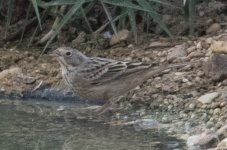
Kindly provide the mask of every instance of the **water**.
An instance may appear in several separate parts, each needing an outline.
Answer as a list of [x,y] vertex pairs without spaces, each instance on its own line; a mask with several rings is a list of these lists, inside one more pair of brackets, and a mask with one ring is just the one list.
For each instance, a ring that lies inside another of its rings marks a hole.
[[117,126],[111,126],[104,123],[85,119],[78,119],[68,120],[61,116],[49,115],[45,114],[41,115],[32,111],[22,111],[22,109],[18,109],[18,105],[12,104],[0,104],[0,149],[3,150],[130,150],[156,150],[183,149],[183,142],[169,135],[164,131],[152,130],[137,131],[131,126],[127,127]]

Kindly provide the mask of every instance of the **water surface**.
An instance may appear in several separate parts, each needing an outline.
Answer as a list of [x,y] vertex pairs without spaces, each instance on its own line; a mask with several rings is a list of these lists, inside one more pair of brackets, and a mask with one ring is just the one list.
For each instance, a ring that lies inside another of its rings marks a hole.
[[35,112],[31,113],[17,109],[19,107],[12,104],[0,104],[0,149],[3,150],[160,150],[179,149],[183,149],[183,143],[179,140],[163,131],[153,130],[135,131],[134,127],[111,126],[102,122],[96,122],[91,120],[81,119],[68,120],[63,117],[59,116],[49,115],[42,115],[34,113]]

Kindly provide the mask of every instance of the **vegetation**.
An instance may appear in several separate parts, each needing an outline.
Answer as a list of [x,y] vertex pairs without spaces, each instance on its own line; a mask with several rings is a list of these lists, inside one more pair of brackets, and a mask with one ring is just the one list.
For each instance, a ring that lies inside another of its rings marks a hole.
[[[127,28],[132,31],[136,42],[137,42],[138,29],[138,24],[142,22],[144,29],[148,29],[151,24],[155,22],[160,26],[166,34],[172,38],[174,37],[165,23],[162,18],[161,14],[159,14],[159,9],[162,8],[172,7],[173,9],[182,10],[184,11],[186,22],[190,30],[190,34],[194,34],[195,24],[195,5],[196,0],[182,0],[182,8],[175,6],[166,0],[21,0],[24,4],[24,8],[27,8],[25,18],[19,18],[24,21],[21,30],[20,28],[21,41],[25,31],[29,25],[36,21],[37,22],[37,26],[34,30],[30,40],[29,45],[34,42],[34,38],[37,34],[37,32],[45,29],[44,24],[51,18],[55,19],[54,23],[48,33],[43,36],[37,43],[41,44],[45,44],[44,50],[50,45],[66,24],[69,24],[74,26],[78,29],[82,30],[95,36],[104,30],[105,28],[110,27],[113,33],[117,34],[118,30]],[[16,1],[12,0],[4,1],[5,0],[0,0],[0,7],[1,17],[5,16],[5,38],[7,38],[8,32],[12,21],[13,13],[17,8]],[[93,19],[98,17],[100,19]]]

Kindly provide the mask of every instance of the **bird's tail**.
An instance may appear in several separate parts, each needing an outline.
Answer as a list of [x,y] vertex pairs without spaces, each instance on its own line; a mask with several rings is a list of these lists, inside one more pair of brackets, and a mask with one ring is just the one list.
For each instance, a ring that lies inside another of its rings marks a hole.
[[161,76],[159,75],[164,74],[170,71],[167,70],[172,69],[177,69],[190,65],[194,64],[190,62],[185,62],[187,63],[180,63],[168,65],[164,65],[151,67],[151,71],[149,71],[148,75],[149,77],[154,76]]

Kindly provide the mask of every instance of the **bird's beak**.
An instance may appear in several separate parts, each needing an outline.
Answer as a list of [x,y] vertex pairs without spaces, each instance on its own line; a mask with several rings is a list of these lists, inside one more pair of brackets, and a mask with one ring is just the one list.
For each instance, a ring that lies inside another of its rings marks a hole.
[[54,57],[59,57],[60,55],[59,51],[57,50],[55,50],[49,54],[49,56]]

